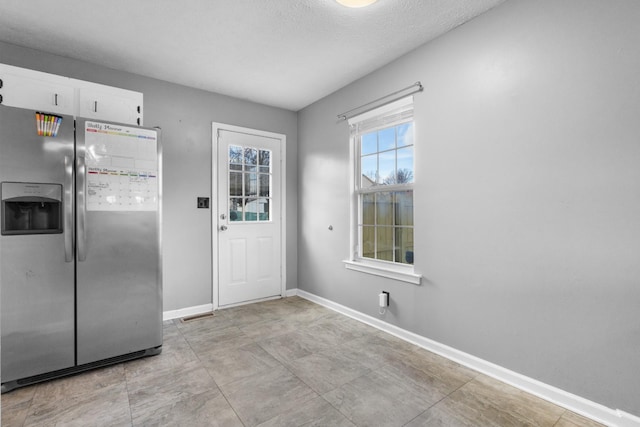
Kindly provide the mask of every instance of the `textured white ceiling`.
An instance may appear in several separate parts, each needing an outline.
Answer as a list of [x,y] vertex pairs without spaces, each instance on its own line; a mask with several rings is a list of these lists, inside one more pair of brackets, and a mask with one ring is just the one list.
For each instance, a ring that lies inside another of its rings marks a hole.
[[296,111],[399,57],[405,53],[486,11],[506,0],[380,0],[368,8],[350,9],[328,0],[61,0],[0,0],[0,40],[112,68]]

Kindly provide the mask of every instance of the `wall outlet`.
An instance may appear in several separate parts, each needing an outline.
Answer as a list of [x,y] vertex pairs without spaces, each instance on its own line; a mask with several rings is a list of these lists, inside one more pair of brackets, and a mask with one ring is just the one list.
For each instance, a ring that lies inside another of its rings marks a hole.
[[383,291],[379,294],[379,305],[381,308],[388,307],[389,305],[389,292]]

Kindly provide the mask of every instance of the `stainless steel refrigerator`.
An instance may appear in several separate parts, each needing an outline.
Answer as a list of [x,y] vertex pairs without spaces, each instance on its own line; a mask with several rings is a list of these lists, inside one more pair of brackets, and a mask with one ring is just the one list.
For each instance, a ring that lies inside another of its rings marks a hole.
[[0,105],[0,190],[2,231],[0,237],[1,371],[2,391],[95,367],[160,353],[162,342],[161,233],[161,157],[160,130],[50,114]]

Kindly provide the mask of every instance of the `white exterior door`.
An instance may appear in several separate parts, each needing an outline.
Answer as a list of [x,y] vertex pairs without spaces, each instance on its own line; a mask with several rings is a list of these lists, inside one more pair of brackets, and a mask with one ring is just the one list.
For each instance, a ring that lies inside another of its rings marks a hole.
[[[214,125],[214,136],[217,140],[217,218],[213,220],[217,235],[217,294],[218,298],[217,305],[222,307],[284,295],[284,286],[282,268],[282,179],[281,158],[285,136],[230,126]],[[216,286],[214,278],[214,296]]]

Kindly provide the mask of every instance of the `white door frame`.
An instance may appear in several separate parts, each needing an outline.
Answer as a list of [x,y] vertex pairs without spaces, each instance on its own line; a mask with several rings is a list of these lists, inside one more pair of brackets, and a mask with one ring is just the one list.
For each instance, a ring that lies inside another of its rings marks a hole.
[[286,205],[286,135],[249,128],[213,122],[212,127],[212,186],[211,209],[212,255],[212,300],[213,310],[217,310],[219,306],[218,294],[219,288],[219,258],[218,254],[219,236],[219,219],[220,215],[218,203],[218,131],[223,130],[251,134],[276,139],[280,141],[280,154],[281,162],[279,166],[281,174],[281,186],[279,190],[281,197],[280,206],[281,220],[281,267],[280,271],[281,283],[281,295],[283,298],[286,294],[287,275],[286,274]]

